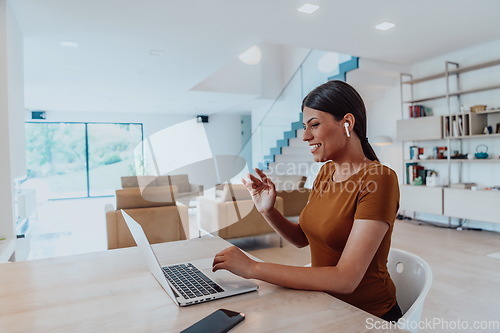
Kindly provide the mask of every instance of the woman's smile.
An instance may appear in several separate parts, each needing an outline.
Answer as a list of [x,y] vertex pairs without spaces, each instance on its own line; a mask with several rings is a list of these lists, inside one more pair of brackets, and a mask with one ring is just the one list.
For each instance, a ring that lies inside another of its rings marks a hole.
[[314,154],[319,148],[320,146],[321,148],[321,144],[319,143],[315,144],[310,144],[309,146],[312,154]]

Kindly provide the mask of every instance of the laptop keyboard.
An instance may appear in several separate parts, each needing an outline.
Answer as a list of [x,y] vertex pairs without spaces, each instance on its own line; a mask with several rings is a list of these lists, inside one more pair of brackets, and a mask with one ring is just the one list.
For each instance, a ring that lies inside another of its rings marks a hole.
[[205,275],[190,263],[185,264],[175,265],[163,267],[165,277],[166,277],[169,281],[185,299],[193,298],[211,294],[215,294],[225,291],[219,285]]

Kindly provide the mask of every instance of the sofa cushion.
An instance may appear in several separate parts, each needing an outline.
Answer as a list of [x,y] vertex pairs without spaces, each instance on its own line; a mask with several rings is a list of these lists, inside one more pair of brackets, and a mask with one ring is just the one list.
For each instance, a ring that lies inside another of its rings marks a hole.
[[120,189],[116,191],[116,204],[117,210],[122,209],[151,207],[168,206],[176,205],[174,200],[177,189],[173,186],[160,186],[158,187],[147,187],[141,191],[140,187]]
[[[253,236],[265,234],[274,232],[274,229],[269,225],[261,214],[257,210],[253,204],[253,202],[246,202],[242,201],[239,205],[241,209],[240,212],[241,218],[238,222],[235,214],[233,205],[228,203],[222,204],[226,206],[226,219],[223,218],[227,227],[221,228],[217,234],[223,238],[232,238]],[[277,196],[275,204],[276,209],[281,213],[283,213],[283,199]]]
[[301,175],[281,175],[277,176],[273,176],[272,179],[276,186],[276,190],[279,191],[289,191],[301,189],[303,188],[306,180],[306,177]]
[[299,216],[309,200],[310,190],[302,187],[302,189],[290,191],[280,191],[276,194],[283,199],[284,205],[284,216],[288,217],[289,216]]
[[168,181],[169,176],[158,176],[156,179],[156,185],[159,186],[169,186],[170,184],[169,179]]
[[158,177],[158,185],[167,185],[169,184],[168,179],[168,177],[170,177],[171,185],[173,185],[177,186],[179,194],[180,193],[187,192],[191,192],[191,187],[189,181],[188,175],[186,174],[180,174],[182,175],[178,175],[162,176]]
[[[219,200],[222,201],[233,201],[232,196],[234,193],[234,196],[237,201],[242,200],[250,200],[252,199],[251,195],[244,185],[242,184],[225,184],[224,189],[220,195]],[[232,189],[232,194],[231,192]]]
[[141,176],[127,176],[121,177],[121,182],[122,188],[132,188],[141,187],[143,188],[149,186],[156,186],[156,177],[154,176],[145,175]]

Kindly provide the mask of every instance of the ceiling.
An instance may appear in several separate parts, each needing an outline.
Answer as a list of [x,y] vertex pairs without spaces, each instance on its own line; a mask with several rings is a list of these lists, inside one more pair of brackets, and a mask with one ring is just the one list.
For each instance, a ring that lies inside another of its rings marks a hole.
[[[141,0],[9,0],[25,37],[25,92],[27,109],[36,110],[92,112],[125,112],[210,114],[216,112],[244,112],[266,103],[254,86],[244,89],[245,82],[254,83],[261,76],[262,65],[246,66],[237,60],[238,55],[252,45],[264,43],[334,51],[370,59],[405,65],[463,48],[500,38],[500,0],[418,0],[308,0],[321,8],[310,16],[296,11],[306,0]],[[203,90],[204,82],[215,75],[220,79],[231,75],[231,82],[239,81],[238,88],[226,91]],[[373,28],[383,21],[394,22],[396,27],[385,32]],[[61,48],[60,41],[78,42],[79,48]],[[151,50],[159,50],[162,55],[150,56]]]

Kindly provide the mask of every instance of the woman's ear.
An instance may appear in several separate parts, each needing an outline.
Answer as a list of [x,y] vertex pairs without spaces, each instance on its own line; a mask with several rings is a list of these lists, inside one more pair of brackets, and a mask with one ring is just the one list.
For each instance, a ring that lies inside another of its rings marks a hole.
[[346,121],[349,125],[350,132],[351,131],[353,131],[355,124],[355,118],[353,114],[351,113],[347,113],[344,117],[342,121],[342,123],[346,123]]

